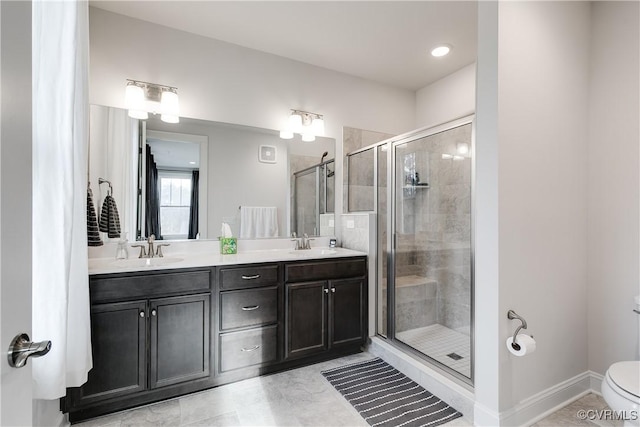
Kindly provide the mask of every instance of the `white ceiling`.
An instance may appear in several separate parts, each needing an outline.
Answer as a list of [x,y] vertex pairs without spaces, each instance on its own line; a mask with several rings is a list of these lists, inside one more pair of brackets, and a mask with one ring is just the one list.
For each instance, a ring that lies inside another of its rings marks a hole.
[[[203,1],[90,1],[91,6],[162,25],[235,44],[398,87],[414,90],[421,88],[475,61],[476,56],[477,6],[475,1]],[[453,46],[452,52],[444,58],[432,58],[429,52],[433,46],[444,42]]]
[[[181,141],[173,141],[147,138],[147,144],[151,147],[151,151],[154,156],[154,160],[159,168],[182,169],[199,169],[200,144]],[[193,164],[190,162],[196,162]]]

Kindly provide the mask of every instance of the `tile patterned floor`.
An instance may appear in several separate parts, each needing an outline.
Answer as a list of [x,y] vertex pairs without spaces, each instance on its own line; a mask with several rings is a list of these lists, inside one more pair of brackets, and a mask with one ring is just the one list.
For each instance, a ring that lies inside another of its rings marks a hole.
[[[368,426],[355,409],[333,388],[320,372],[324,370],[374,358],[370,353],[361,353],[342,358],[276,374],[251,379],[218,387],[207,391],[94,419],[76,425],[80,427],[171,426]],[[460,418],[444,425],[450,427],[469,427],[470,423]]]
[[615,421],[603,419],[583,420],[579,418],[579,411],[584,410],[608,410],[609,408],[604,400],[602,396],[591,393],[558,410],[552,414],[532,425],[531,427],[563,427],[582,426],[619,427],[623,425],[623,421]]
[[[435,324],[425,327],[413,329],[397,333],[397,338],[401,341],[409,345],[424,354],[444,364],[470,378],[470,341],[469,336],[457,331],[448,328],[439,324]],[[459,360],[455,360],[446,355],[451,353],[455,353],[463,357]]]
[[[368,426],[355,409],[322,377],[320,371],[373,358],[368,352],[342,358],[272,375],[255,378],[223,386],[171,400],[94,419],[75,425],[79,427],[171,426]],[[531,427],[564,427],[581,426],[620,427],[623,423],[604,420],[579,420],[577,414],[580,409],[604,409],[608,407],[600,395],[589,394],[532,425]],[[470,423],[464,418],[459,418],[443,425],[447,427],[471,427]]]

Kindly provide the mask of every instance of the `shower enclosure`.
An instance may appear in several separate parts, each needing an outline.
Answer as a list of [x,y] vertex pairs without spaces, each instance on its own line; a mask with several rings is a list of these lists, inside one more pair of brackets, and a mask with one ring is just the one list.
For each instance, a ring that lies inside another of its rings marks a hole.
[[[376,313],[377,333],[402,349],[413,353],[468,383],[472,383],[473,375],[472,351],[473,341],[473,262],[472,217],[473,157],[472,116],[448,124],[395,137],[349,154],[349,184],[352,172],[356,176],[372,176],[371,191],[360,199],[371,198],[373,207],[377,214],[377,242]],[[363,183],[353,179],[354,184],[362,191]],[[369,173],[356,169],[364,167],[370,168]],[[355,201],[349,206],[357,206],[359,201]]]
[[299,236],[306,234],[311,236],[324,235],[333,235],[334,220],[335,178],[334,160],[329,160],[293,173],[292,225],[291,230]]

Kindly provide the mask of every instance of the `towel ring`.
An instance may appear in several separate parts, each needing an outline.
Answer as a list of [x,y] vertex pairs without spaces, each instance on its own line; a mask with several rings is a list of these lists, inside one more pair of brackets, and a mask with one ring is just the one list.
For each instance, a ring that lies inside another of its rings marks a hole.
[[113,193],[111,182],[107,180],[102,178],[98,178],[99,185],[104,184],[102,183],[107,183],[109,187],[109,195],[112,195]]

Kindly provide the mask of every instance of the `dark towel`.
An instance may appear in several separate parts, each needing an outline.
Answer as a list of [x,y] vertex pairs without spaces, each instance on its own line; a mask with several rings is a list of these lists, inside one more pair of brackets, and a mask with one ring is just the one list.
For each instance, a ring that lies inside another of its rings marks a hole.
[[103,232],[107,232],[109,238],[119,238],[121,233],[119,216],[115,200],[111,195],[107,195],[102,206],[102,210],[99,222],[99,229]]
[[99,232],[97,216],[93,201],[93,197],[92,192],[90,188],[88,188],[87,199],[87,228],[88,246],[99,246],[103,245]]

